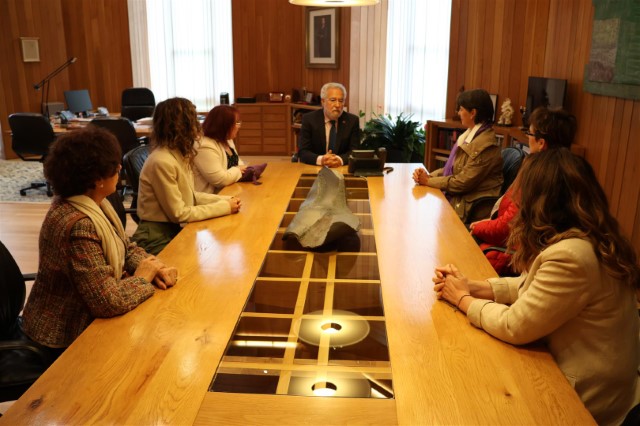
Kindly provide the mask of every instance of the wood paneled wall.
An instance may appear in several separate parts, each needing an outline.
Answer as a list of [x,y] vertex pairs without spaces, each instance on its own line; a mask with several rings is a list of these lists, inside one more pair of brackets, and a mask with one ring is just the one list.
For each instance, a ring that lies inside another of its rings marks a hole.
[[[447,105],[447,117],[453,117],[456,97],[461,85],[467,89],[482,88],[499,95],[498,104],[509,96],[516,110],[525,103],[528,75],[568,79],[567,107],[578,119],[577,143],[585,147],[587,160],[591,163],[608,196],[612,211],[640,255],[640,144],[637,139],[640,132],[640,102],[585,93],[582,88],[584,68],[589,58],[594,10],[592,0],[453,0],[450,59]],[[521,115],[516,111],[516,124],[521,125]]]
[[343,83],[349,92],[350,22],[350,8],[338,8],[340,12],[340,32],[339,36],[340,50],[339,68],[333,69],[305,68],[305,54],[306,20],[305,7],[291,5],[287,0],[232,0],[232,11],[235,91],[236,96],[253,96],[257,94],[278,91],[291,94],[293,88],[304,88],[317,94],[324,83],[334,81]]
[[[78,60],[51,80],[48,100],[64,102],[63,91],[77,89],[89,89],[94,107],[105,106],[110,110],[119,111],[122,89],[132,86],[131,59],[128,22],[127,0],[0,0],[0,55],[3,59],[0,63],[0,117],[6,158],[15,158],[15,154],[10,150],[11,141],[7,115],[16,112],[40,112],[41,92],[35,90],[32,86],[74,55]],[[39,37],[40,62],[24,63],[22,59],[20,37]]]

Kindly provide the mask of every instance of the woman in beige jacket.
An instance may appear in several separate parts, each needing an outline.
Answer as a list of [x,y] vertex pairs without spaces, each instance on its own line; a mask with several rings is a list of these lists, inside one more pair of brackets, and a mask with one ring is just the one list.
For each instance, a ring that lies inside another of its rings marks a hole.
[[238,212],[240,208],[240,199],[200,192],[194,190],[193,161],[196,154],[194,144],[201,136],[201,128],[198,121],[195,107],[189,100],[182,98],[171,98],[160,103],[156,106],[153,119],[152,150],[141,171],[138,196],[138,215],[141,221],[132,239],[152,254],[158,254],[181,229],[181,224],[203,220]]
[[490,96],[485,90],[479,89],[462,92],[458,97],[457,104],[462,126],[468,129],[459,136],[452,149],[444,168],[435,170],[429,174],[424,168],[416,169],[413,174],[413,178],[416,183],[444,190],[451,204],[463,222],[467,223],[467,217],[472,204],[477,199],[488,196],[495,197],[499,196],[503,181],[501,149],[497,142],[495,133],[492,127],[493,122],[494,108]]
[[542,339],[565,375],[597,422],[602,425],[619,425],[630,409],[640,401],[638,393],[639,327],[636,292],[640,287],[640,267],[631,244],[621,235],[617,221],[610,215],[606,197],[590,165],[583,159],[572,154],[565,147],[531,155],[522,168],[515,190],[520,192],[520,210],[515,218],[509,240],[509,248],[518,247],[513,257],[514,268],[522,272],[520,277],[474,281],[463,276],[454,265],[437,268],[434,280],[436,294],[465,312],[472,324],[509,343],[524,344]]

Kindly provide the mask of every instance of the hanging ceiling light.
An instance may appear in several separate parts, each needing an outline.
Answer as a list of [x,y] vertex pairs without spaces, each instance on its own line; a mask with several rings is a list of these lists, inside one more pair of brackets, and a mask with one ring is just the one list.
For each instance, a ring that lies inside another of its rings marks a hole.
[[369,6],[378,4],[380,0],[289,0],[289,3],[296,5],[303,6],[312,6],[335,7],[344,7],[365,6]]

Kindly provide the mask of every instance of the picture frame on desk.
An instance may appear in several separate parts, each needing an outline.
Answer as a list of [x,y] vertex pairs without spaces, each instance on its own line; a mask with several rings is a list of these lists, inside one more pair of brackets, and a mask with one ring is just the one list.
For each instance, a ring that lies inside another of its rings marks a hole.
[[318,8],[306,7],[306,68],[331,68],[335,69],[339,67],[339,54],[340,50],[339,42],[340,8]]

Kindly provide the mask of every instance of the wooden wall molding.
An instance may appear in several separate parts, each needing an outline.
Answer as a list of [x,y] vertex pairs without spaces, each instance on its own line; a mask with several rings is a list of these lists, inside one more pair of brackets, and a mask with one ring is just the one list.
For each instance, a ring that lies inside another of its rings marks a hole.
[[340,57],[338,69],[305,68],[305,7],[292,5],[286,0],[232,0],[232,11],[235,96],[253,96],[257,94],[278,91],[291,94],[293,88],[304,87],[318,95],[323,84],[332,81],[340,82],[349,90],[350,44],[350,30],[351,8],[341,8],[340,27]]

